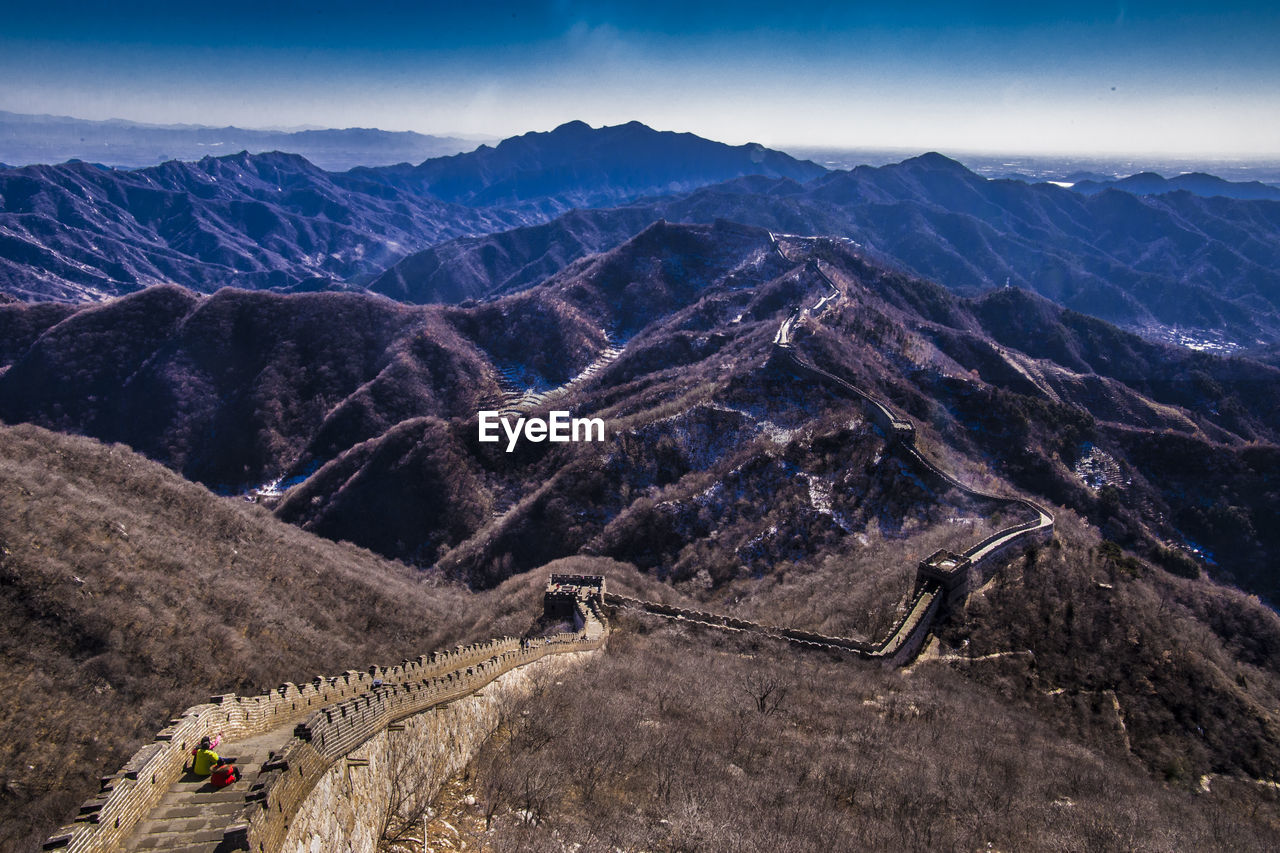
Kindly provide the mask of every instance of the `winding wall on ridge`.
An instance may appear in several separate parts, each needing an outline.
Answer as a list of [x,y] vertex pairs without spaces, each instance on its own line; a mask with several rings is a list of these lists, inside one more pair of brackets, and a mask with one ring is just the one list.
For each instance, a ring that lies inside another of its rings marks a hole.
[[[785,319],[774,341],[771,364],[831,386],[862,402],[870,419],[924,476],[967,494],[1026,511],[1030,518],[989,535],[959,555],[941,551],[919,565],[914,593],[901,621],[880,642],[834,637],[610,594],[597,576],[552,575],[545,602],[546,613],[573,619],[577,631],[534,641],[503,639],[424,656],[399,666],[318,678],[301,687],[289,683],[259,696],[222,695],[188,709],[129,759],[120,771],[103,779],[101,793],[83,805],[75,822],[45,842],[44,849],[96,853],[120,850],[131,834],[181,776],[192,747],[203,737],[220,734],[233,741],[293,726],[285,743],[264,763],[212,850],[278,851],[368,847],[374,841],[366,826],[385,785],[352,783],[351,768],[368,768],[375,775],[374,758],[349,758],[360,748],[384,765],[397,748],[391,734],[408,730],[418,731],[417,745],[459,742],[459,726],[422,720],[423,713],[465,700],[514,671],[553,655],[595,651],[607,641],[604,606],[629,608],[724,629],[762,634],[803,647],[833,649],[896,666],[911,661],[946,610],[991,576],[1011,553],[1048,542],[1053,537],[1053,515],[1030,500],[985,492],[966,486],[916,449],[914,424],[865,391],[803,359],[790,340],[792,330],[810,309],[799,307]],[[360,788],[364,809],[339,820],[333,804]],[[482,720],[466,736],[474,743],[493,712],[478,701],[476,708],[454,714]],[[805,267],[816,272],[833,291],[813,307],[818,310],[841,291],[812,258]],[[447,771],[466,757],[460,748],[441,766]],[[769,234],[774,250],[791,264],[774,237]]]
[[[1024,511],[1028,519],[1001,529],[959,554],[938,552],[919,565],[913,595],[900,622],[878,643],[756,623],[732,617],[608,594],[603,597],[606,604],[729,630],[743,631],[780,639],[799,646],[837,650],[865,658],[882,660],[891,665],[902,665],[913,659],[938,620],[971,591],[990,579],[997,567],[1007,561],[1011,553],[1047,544],[1053,538],[1054,518],[1048,510],[1027,499],[981,491],[963,483],[931,461],[915,445],[916,428],[911,420],[894,412],[887,404],[843,379],[810,363],[799,354],[791,339],[794,328],[811,309],[801,305],[785,318],[774,339],[769,364],[833,387],[862,402],[868,417],[923,476],[968,495]],[[815,258],[805,261],[805,269],[819,276],[833,292],[812,307],[818,309],[841,292]],[[787,256],[773,233],[768,234],[772,249],[787,263],[798,263]]]

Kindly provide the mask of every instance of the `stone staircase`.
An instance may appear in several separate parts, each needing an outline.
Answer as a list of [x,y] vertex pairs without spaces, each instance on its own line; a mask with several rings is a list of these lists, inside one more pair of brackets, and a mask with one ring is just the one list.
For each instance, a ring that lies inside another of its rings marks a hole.
[[206,778],[188,773],[171,787],[152,811],[136,828],[123,846],[123,850],[144,853],[214,853],[222,842],[227,828],[237,819],[244,807],[246,796],[256,781],[263,766],[288,743],[296,725],[291,722],[269,732],[221,745],[216,749],[220,755],[233,759],[242,776],[235,784],[220,789],[213,789]]

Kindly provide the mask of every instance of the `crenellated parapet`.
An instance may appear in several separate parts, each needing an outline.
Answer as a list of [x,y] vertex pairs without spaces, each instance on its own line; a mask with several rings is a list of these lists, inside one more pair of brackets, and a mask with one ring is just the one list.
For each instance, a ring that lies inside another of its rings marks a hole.
[[[119,771],[102,779],[101,793],[83,804],[74,822],[46,841],[42,849],[84,853],[102,853],[119,850],[134,828],[182,776],[192,750],[202,738],[220,735],[225,742],[240,741],[297,722],[294,739],[263,771],[247,796],[243,818],[224,842],[225,849],[239,849],[240,839],[271,839],[277,836],[269,811],[288,817],[287,805],[298,802],[332,761],[392,722],[473,692],[507,671],[553,654],[591,650],[603,645],[607,629],[599,606],[591,604],[584,600],[583,630],[535,640],[499,639],[435,652],[389,667],[376,666],[329,677],[319,676],[302,685],[287,683],[257,696],[215,695],[208,702],[188,708],[157,733],[154,740],[137,750]],[[603,579],[596,578],[595,590],[603,589]],[[253,849],[275,849],[259,843]]]
[[504,674],[552,654],[592,650],[603,646],[604,637],[589,637],[584,633],[567,633],[520,643],[488,659],[445,674],[418,681],[385,685],[372,691],[317,711],[296,727],[293,738],[277,757],[265,765],[246,797],[246,803],[240,817],[224,833],[223,850],[276,851],[281,847],[293,816],[329,767],[377,734],[398,721],[472,694]]

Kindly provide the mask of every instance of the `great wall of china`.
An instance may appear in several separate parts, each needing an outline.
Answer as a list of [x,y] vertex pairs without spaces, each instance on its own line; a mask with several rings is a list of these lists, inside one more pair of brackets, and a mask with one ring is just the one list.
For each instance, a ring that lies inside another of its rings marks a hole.
[[[597,588],[594,601],[588,601],[589,587],[554,585],[548,590],[548,611],[564,617],[567,602],[578,631],[535,640],[501,639],[425,656],[394,667],[317,678],[302,687],[287,683],[265,694],[248,697],[224,695],[188,709],[132,756],[118,772],[103,778],[101,794],[83,804],[76,821],[45,842],[43,849],[80,853],[131,850],[145,851],[318,850],[338,849],[331,837],[316,849],[292,832],[315,789],[336,764],[358,765],[341,761],[375,737],[406,720],[477,695],[485,687],[552,656],[590,652],[603,646],[607,636]],[[221,791],[213,791],[206,780],[184,772],[192,749],[204,737],[222,736],[221,752],[236,759],[243,779]],[[471,749],[483,741],[492,727],[483,725],[468,733]],[[458,744],[458,725],[433,733],[447,737],[451,748]],[[497,709],[488,709],[488,720],[496,725]],[[360,818],[372,825],[372,812]]]
[[[80,853],[143,851],[307,853],[338,849],[373,850],[374,830],[390,796],[387,778],[393,755],[406,753],[444,755],[435,765],[434,786],[461,768],[498,723],[504,707],[527,694],[528,672],[569,659],[579,660],[604,647],[608,632],[606,608],[625,608],[720,629],[760,634],[803,647],[834,650],[898,666],[913,659],[939,618],[987,579],[1011,554],[1052,540],[1054,516],[1030,500],[973,490],[938,467],[915,447],[915,425],[866,392],[801,358],[790,339],[798,322],[842,292],[812,258],[803,267],[818,274],[833,291],[811,308],[799,307],[784,320],[774,341],[770,365],[830,386],[860,401],[872,421],[924,476],[969,495],[1028,512],[1029,518],[992,534],[960,554],[940,550],[919,565],[913,594],[901,620],[880,643],[829,636],[611,594],[599,576],[551,575],[544,601],[546,616],[574,623],[576,631],[534,640],[502,639],[423,656],[399,666],[318,678],[305,685],[286,684],[258,696],[221,695],[185,711],[132,756],[119,771],[102,779],[101,792],[83,805],[75,821],[45,842],[43,849]],[[221,735],[221,752],[236,759],[242,780],[218,792],[183,769],[202,737]],[[773,251],[792,265],[773,234],[768,234]]]
[[[811,307],[800,306],[784,319],[774,338],[770,365],[833,387],[861,402],[869,419],[924,477],[965,494],[1026,512],[1028,519],[999,530],[959,554],[937,551],[918,566],[913,594],[899,623],[879,642],[828,636],[792,628],[770,626],[722,615],[608,594],[604,596],[606,604],[722,629],[752,633],[782,640],[795,645],[847,652],[866,659],[879,659],[890,665],[903,665],[914,658],[937,621],[973,590],[985,583],[1012,552],[1045,544],[1053,538],[1054,518],[1046,509],[1025,498],[998,495],[969,487],[929,460],[915,447],[916,426],[909,420],[894,413],[888,405],[850,383],[806,361],[798,354],[791,337],[804,316],[819,310],[843,294],[815,258],[805,261],[802,268],[816,275],[832,290]],[[775,234],[768,234],[772,250],[788,264],[799,265],[785,254]]]

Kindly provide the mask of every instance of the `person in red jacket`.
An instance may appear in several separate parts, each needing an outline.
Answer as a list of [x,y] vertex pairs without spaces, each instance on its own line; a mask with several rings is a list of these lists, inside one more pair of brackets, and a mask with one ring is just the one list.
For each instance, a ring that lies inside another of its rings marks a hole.
[[233,764],[223,761],[214,768],[210,776],[210,784],[215,788],[222,788],[232,784],[240,779],[240,775],[238,770]]

